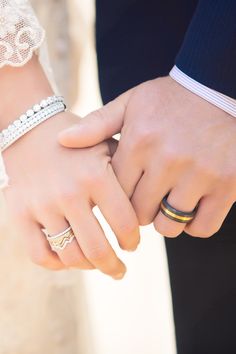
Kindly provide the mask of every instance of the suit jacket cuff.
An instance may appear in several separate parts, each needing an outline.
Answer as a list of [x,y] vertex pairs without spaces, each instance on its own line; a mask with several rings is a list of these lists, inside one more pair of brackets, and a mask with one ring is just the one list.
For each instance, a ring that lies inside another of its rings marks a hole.
[[176,59],[176,66],[187,75],[206,86],[233,98],[236,98],[236,0],[200,0],[197,7],[194,15],[186,34],[184,41]]
[[226,112],[236,118],[236,99],[234,99],[210,88],[202,84],[191,78],[184,73],[175,66],[174,66],[172,70],[170,71],[170,75],[173,79],[186,88],[197,95],[214,105]]

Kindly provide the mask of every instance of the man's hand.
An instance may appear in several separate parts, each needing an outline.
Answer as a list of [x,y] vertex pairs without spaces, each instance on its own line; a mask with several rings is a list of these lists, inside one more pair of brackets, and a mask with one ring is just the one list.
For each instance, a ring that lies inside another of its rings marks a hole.
[[[121,138],[117,150],[112,159],[112,164],[119,181],[124,190],[131,199],[141,225],[148,224],[154,220],[155,227],[161,234],[172,237],[177,236],[184,230],[192,236],[209,237],[219,230],[236,197],[236,121],[229,115],[195,95],[177,83],[169,77],[165,77],[144,83],[127,92],[97,111],[90,114],[77,125],[60,134],[59,139],[64,146],[71,147],[80,147],[91,146],[109,138],[116,133],[121,132]],[[168,201],[174,208],[184,211],[192,211],[199,202],[198,211],[193,221],[187,225],[169,219],[159,211],[161,201],[169,192]]]

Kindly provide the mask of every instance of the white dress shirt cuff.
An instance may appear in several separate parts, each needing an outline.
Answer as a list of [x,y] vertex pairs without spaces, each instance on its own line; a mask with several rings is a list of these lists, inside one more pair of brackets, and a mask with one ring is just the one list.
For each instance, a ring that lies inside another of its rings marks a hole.
[[186,88],[197,95],[214,105],[236,118],[236,100],[212,89],[211,89],[188,76],[184,73],[176,66],[174,66],[169,74],[173,79]]

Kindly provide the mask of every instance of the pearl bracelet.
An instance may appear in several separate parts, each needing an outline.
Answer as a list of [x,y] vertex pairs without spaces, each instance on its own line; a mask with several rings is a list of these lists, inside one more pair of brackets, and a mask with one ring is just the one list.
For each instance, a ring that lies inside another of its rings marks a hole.
[[63,111],[65,111],[66,107],[62,96],[51,96],[46,99],[42,100],[39,104],[36,104],[24,114],[22,115],[0,133],[0,147],[1,151],[3,151],[21,137],[38,125],[44,121],[50,118]]

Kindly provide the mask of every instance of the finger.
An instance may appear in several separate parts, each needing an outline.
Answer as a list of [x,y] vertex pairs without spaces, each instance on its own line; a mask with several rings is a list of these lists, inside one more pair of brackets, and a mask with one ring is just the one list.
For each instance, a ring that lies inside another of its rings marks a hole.
[[117,238],[119,244],[122,249],[129,250],[135,250],[140,242],[140,237],[138,221],[136,215],[130,202],[127,196],[122,189],[117,180],[114,174],[112,167],[108,165],[108,177],[104,181],[104,185],[100,188],[95,191],[93,195],[93,200],[95,204],[97,204],[102,213],[115,234]]
[[63,146],[75,148],[92,146],[110,138],[115,134],[121,131],[122,126],[125,112],[128,101],[132,90],[129,90],[114,100],[109,103],[98,110],[91,113],[82,119],[81,119],[79,123],[61,132],[58,137],[59,141]]
[[110,156],[113,156],[117,149],[117,148],[119,141],[114,138],[112,138],[108,140],[107,141],[110,153]]
[[54,270],[60,270],[65,268],[64,264],[61,261],[55,252],[52,251],[49,245],[45,235],[38,224],[30,220],[17,224],[17,229],[24,239],[31,259],[34,263],[43,267]]
[[115,279],[119,279],[123,277],[126,270],[126,268],[124,264],[117,256],[106,238],[104,233],[98,221],[94,215],[90,206],[85,204],[80,210],[79,216],[75,211],[71,210],[68,218],[70,218],[70,223],[75,233],[76,238],[84,254],[91,264],[102,272],[115,278]]
[[[174,208],[180,211],[187,212],[192,212],[198,204],[201,198],[205,194],[205,189],[198,179],[194,177],[188,179],[188,177],[181,180],[178,185],[171,190],[169,195],[167,199],[168,203]],[[175,237],[182,233],[186,225],[186,224],[175,221],[170,219],[166,216],[160,211],[159,211],[154,221],[154,225],[157,231],[161,234],[165,236],[171,237]]]
[[124,149],[123,145],[120,141],[117,150],[112,158],[112,167],[115,173],[115,175],[120,185],[125,193],[129,199],[133,195],[135,188],[143,174],[143,170],[140,167],[137,158],[137,154],[133,155],[130,150]]
[[[56,252],[64,265],[71,268],[88,269],[92,269],[94,268],[91,263],[87,260],[80,247],[75,237],[70,244],[69,242],[63,250],[57,250]],[[57,235],[65,230],[70,226],[67,220],[63,216],[59,215],[51,215],[45,218],[44,224],[47,231],[51,236]],[[79,217],[79,214],[76,216]],[[74,233],[73,226],[72,228]]]
[[145,225],[149,224],[153,221],[156,216],[160,206],[161,201],[171,188],[173,181],[172,174],[168,173],[168,174],[162,173],[163,169],[159,165],[157,169],[150,169],[145,172],[138,183],[132,196],[131,201],[139,221],[139,225]]
[[202,198],[199,208],[195,217],[191,223],[185,227],[185,232],[192,236],[201,237],[209,237],[215,234],[221,227],[224,221],[234,202],[234,201],[226,196],[224,190],[224,195],[220,194],[209,195]]

